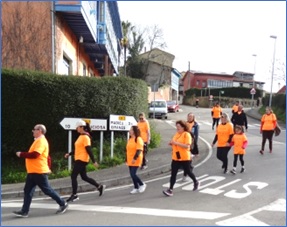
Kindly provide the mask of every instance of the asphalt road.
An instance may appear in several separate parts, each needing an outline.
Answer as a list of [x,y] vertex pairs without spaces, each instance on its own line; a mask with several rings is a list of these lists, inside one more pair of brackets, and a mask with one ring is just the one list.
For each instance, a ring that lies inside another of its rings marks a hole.
[[[244,156],[246,172],[234,175],[222,173],[221,164],[216,158],[216,148],[210,148],[209,155],[195,166],[194,172],[200,183],[199,191],[192,192],[192,181],[181,183],[182,172],[178,176],[178,181],[174,187],[174,197],[167,197],[161,192],[169,186],[169,173],[147,180],[147,190],[142,194],[130,195],[131,185],[126,185],[119,187],[109,188],[103,197],[98,197],[97,193],[90,192],[81,194],[80,200],[71,204],[68,211],[62,215],[55,215],[57,206],[51,199],[43,198],[34,199],[31,207],[34,208],[28,218],[16,218],[10,213],[22,204],[22,200],[2,200],[2,226],[60,225],[64,226],[111,225],[137,225],[151,225],[155,226],[162,225],[217,226],[286,226],[286,133],[284,129],[280,136],[274,138],[273,154],[266,152],[263,156],[259,154],[261,139],[259,131],[259,121],[248,118],[249,124],[247,135],[249,142],[246,155]],[[210,109],[199,109],[188,107],[182,107],[182,111],[178,113],[170,113],[168,120],[155,120],[158,130],[169,130],[172,135],[175,131],[175,121],[179,119],[185,119],[188,112],[193,111],[200,126],[200,139],[209,144],[211,143],[214,137],[214,133],[211,129]],[[233,153],[229,152],[229,169],[232,169]],[[237,170],[241,169],[238,161]],[[230,113],[231,109],[224,109]],[[165,142],[170,138],[164,138]]]

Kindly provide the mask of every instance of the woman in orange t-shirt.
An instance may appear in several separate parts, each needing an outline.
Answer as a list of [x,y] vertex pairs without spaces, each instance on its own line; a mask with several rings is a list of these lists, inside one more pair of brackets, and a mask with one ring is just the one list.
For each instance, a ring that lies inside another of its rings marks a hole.
[[224,169],[224,173],[227,173],[228,161],[228,153],[231,147],[230,147],[229,143],[230,143],[234,133],[233,130],[233,126],[230,122],[229,117],[226,113],[223,113],[221,117],[221,124],[219,124],[216,130],[216,134],[213,141],[212,146],[213,147],[217,141],[217,160],[218,158],[221,162],[222,160],[222,168]]
[[212,128],[213,131],[214,129],[215,124],[217,128],[217,126],[218,126],[220,118],[222,114],[222,108],[220,106],[219,102],[216,102],[215,106],[212,108],[211,115],[213,119]]
[[259,151],[263,156],[265,144],[267,139],[268,139],[269,143],[269,152],[272,153],[272,140],[274,132],[274,130],[277,124],[277,120],[276,116],[273,112],[271,108],[272,107],[266,107],[266,114],[263,115],[261,119],[261,123],[260,132],[262,135],[262,139],[261,150]]
[[177,132],[169,143],[170,146],[172,146],[172,157],[171,170],[170,187],[162,192],[167,196],[173,196],[173,187],[176,181],[176,177],[179,169],[182,168],[193,181],[194,185],[193,191],[197,190],[199,185],[199,183],[196,178],[191,169],[190,166],[191,157],[190,146],[192,144],[192,140],[189,130],[188,132],[188,127],[185,121],[180,120],[176,122],[176,126]]
[[129,167],[130,176],[131,176],[134,185],[134,189],[129,193],[133,194],[140,193],[144,192],[146,188],[146,183],[145,185],[139,177],[138,177],[136,173],[139,167],[142,165],[143,155],[144,144],[143,140],[140,136],[140,131],[138,127],[139,126],[132,126],[129,131],[130,137],[127,143],[126,148],[126,163]]
[[103,195],[106,186],[98,183],[93,179],[87,176],[87,172],[86,167],[91,159],[95,167],[98,167],[98,164],[95,159],[92,151],[91,144],[91,135],[90,137],[91,130],[89,124],[83,120],[79,120],[76,124],[76,131],[80,134],[75,143],[75,150],[70,153],[65,153],[65,158],[67,158],[71,155],[74,155],[74,160],[75,160],[73,168],[71,175],[72,187],[72,192],[71,196],[67,200],[67,202],[73,202],[79,200],[79,198],[77,194],[77,190],[78,186],[77,178],[79,174],[83,180],[96,187],[99,192],[99,196]]

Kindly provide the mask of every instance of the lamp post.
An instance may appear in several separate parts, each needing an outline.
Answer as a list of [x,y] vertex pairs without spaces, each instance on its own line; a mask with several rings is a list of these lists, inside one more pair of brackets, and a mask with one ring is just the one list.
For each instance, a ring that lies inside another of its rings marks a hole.
[[277,36],[271,35],[270,38],[274,39],[274,44],[273,59],[272,68],[271,83],[271,88],[269,100],[269,105],[271,108],[272,102],[272,94],[273,80],[274,72],[275,58],[276,48],[276,44]]
[[[253,56],[255,60],[254,61],[254,72],[253,79],[253,83],[252,87],[255,89],[255,81],[254,77],[255,79],[256,69],[256,59],[257,55],[255,54],[251,55]],[[254,106],[254,93],[252,93],[252,109]]]
[[224,94],[224,91],[220,90],[219,93],[219,104],[220,102],[221,94]]

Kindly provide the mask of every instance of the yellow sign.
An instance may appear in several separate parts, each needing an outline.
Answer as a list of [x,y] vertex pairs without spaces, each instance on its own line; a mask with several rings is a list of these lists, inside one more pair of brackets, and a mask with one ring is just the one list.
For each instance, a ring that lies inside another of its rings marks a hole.
[[83,121],[84,121],[90,125],[91,124],[91,120],[89,119],[83,119]]
[[126,120],[126,116],[119,116],[118,119],[122,121],[125,121]]

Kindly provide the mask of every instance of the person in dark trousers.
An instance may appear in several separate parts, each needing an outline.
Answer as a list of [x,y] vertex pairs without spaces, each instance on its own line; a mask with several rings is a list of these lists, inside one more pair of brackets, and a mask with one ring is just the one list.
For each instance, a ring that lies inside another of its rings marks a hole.
[[34,125],[33,132],[34,141],[30,148],[28,152],[23,152],[19,151],[15,153],[17,156],[25,159],[27,173],[26,180],[24,188],[24,202],[21,210],[12,212],[19,217],[28,217],[33,195],[37,185],[43,192],[43,193],[49,196],[59,204],[59,208],[56,213],[64,213],[68,207],[68,203],[65,202],[50,185],[48,179],[48,175],[51,171],[49,164],[49,146],[48,142],[45,136],[47,130],[45,126],[41,124]]
[[[199,154],[198,147],[198,142],[199,130],[199,126],[195,119],[195,115],[193,113],[189,113],[187,116],[187,120],[188,130],[190,133],[192,137],[192,143],[190,151],[191,153],[191,157],[197,156]],[[183,182],[187,181],[187,174],[185,171],[182,180]],[[193,170],[192,162],[191,160],[190,162],[190,166]]]
[[139,120],[137,124],[138,127],[140,131],[140,135],[144,142],[143,159],[141,166],[141,170],[143,170],[147,168],[148,167],[147,164],[148,161],[146,157],[148,152],[148,146],[150,143],[150,128],[149,123],[145,117],[145,115],[143,112],[139,114]]
[[146,184],[142,182],[142,180],[138,177],[137,172],[138,168],[142,165],[143,156],[144,142],[140,135],[140,131],[138,127],[139,126],[132,126],[129,131],[130,137],[127,143],[126,148],[126,163],[129,168],[130,175],[132,179],[134,186],[134,187],[130,192],[130,194],[135,194],[144,192],[146,188]]
[[214,126],[216,125],[216,128],[218,126],[220,118],[222,114],[222,108],[220,106],[219,102],[216,102],[216,103],[213,107],[211,111],[211,115],[213,120],[212,126],[212,130],[214,130]]
[[224,169],[223,173],[227,173],[228,163],[228,153],[230,149],[231,148],[229,144],[231,141],[234,133],[233,130],[233,126],[229,121],[229,116],[225,113],[223,113],[221,117],[221,124],[219,124],[216,130],[216,134],[212,143],[213,148],[217,141],[217,159],[218,159],[223,162],[222,163],[222,169]]
[[74,155],[75,162],[74,165],[71,176],[72,184],[72,194],[67,200],[67,202],[73,202],[79,199],[77,192],[78,184],[77,179],[77,177],[80,173],[81,179],[93,185],[97,188],[99,192],[99,196],[102,196],[104,192],[106,186],[104,185],[99,184],[93,179],[88,177],[87,174],[86,167],[89,162],[90,158],[91,159],[95,167],[98,167],[98,163],[95,160],[91,147],[91,139],[90,135],[91,131],[89,124],[82,120],[79,120],[76,124],[76,129],[79,134],[80,134],[78,138],[75,143],[75,148],[74,152],[64,154],[67,159],[70,155]]
[[199,180],[198,182],[190,167],[191,154],[190,150],[190,146],[192,143],[190,132],[188,131],[188,127],[185,121],[180,120],[176,122],[176,125],[177,131],[169,143],[170,146],[172,146],[172,155],[171,172],[170,185],[168,189],[163,191],[163,194],[167,196],[173,196],[173,187],[176,181],[176,177],[179,169],[182,168],[193,181],[194,187],[193,186],[193,191],[197,190],[199,185]]
[[231,141],[230,146],[234,146],[234,154],[233,169],[229,172],[235,175],[236,173],[236,169],[238,158],[239,157],[241,165],[241,169],[240,173],[246,172],[245,171],[244,160],[243,158],[246,152],[245,150],[248,144],[248,141],[246,135],[244,134],[244,130],[242,126],[236,125],[235,128],[235,133]]
[[196,108],[200,107],[199,106],[199,100],[200,99],[196,98]]
[[262,134],[262,139],[261,150],[259,151],[263,156],[266,140],[270,141],[269,142],[269,152],[272,153],[273,138],[274,130],[277,124],[277,118],[275,114],[273,112],[271,108],[272,107],[266,107],[266,113],[262,116],[261,121],[260,133]]
[[241,105],[238,106],[238,111],[233,114],[231,120],[232,124],[233,122],[234,128],[235,130],[235,126],[238,125],[245,127],[245,128],[247,132],[248,126],[248,124],[246,115],[243,109],[243,106]]

